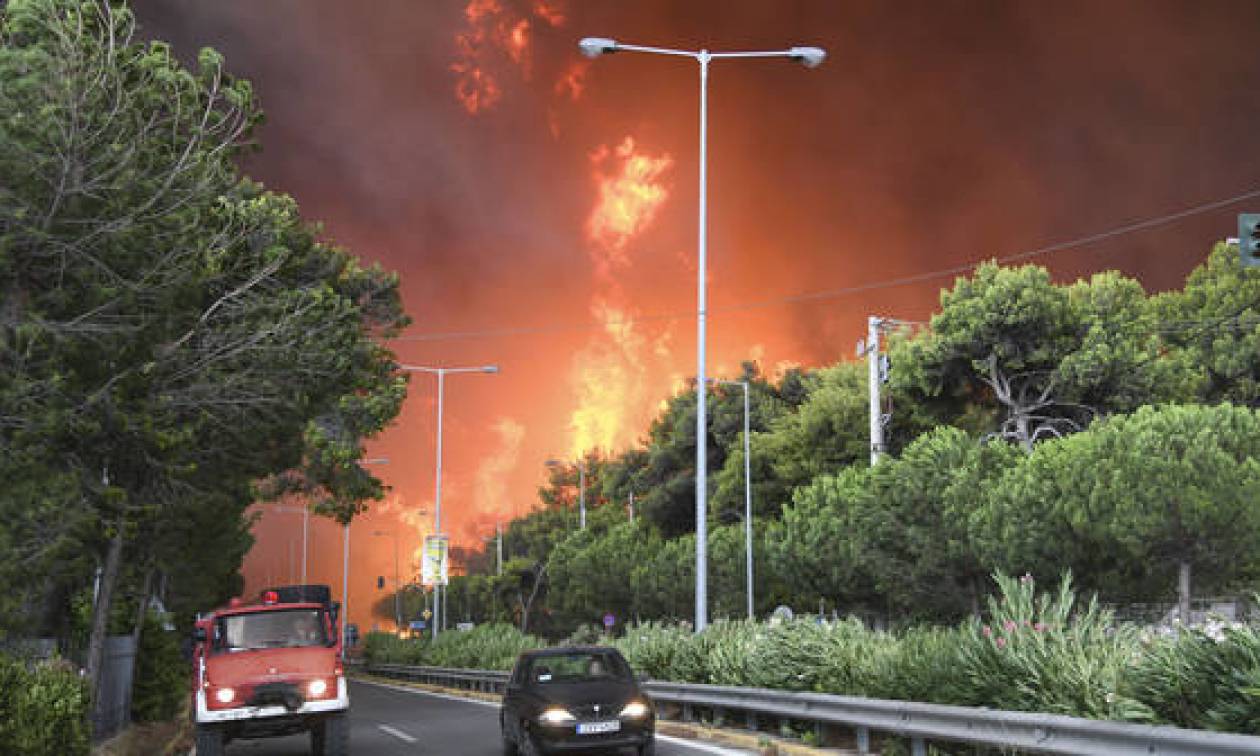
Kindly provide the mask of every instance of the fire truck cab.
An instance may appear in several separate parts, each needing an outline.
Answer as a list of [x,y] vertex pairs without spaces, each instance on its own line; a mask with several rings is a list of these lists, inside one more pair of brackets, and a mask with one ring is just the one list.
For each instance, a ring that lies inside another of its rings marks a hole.
[[327,585],[301,585],[265,589],[256,603],[246,604],[239,599],[198,618],[194,631],[192,711],[197,756],[220,756],[229,740],[280,736],[309,731],[313,753],[317,756],[343,756],[349,752],[349,695],[341,659],[341,638],[338,629],[338,604],[331,601]]

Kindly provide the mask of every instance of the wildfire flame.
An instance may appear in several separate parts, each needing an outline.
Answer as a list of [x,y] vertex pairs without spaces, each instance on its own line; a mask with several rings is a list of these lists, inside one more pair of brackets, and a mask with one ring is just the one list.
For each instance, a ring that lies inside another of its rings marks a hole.
[[603,326],[600,334],[575,356],[571,378],[577,392],[578,406],[570,418],[574,457],[593,449],[612,450],[632,443],[651,409],[647,394],[650,356],[666,363],[670,357],[668,333],[651,342],[639,327],[612,272],[630,265],[629,248],[632,241],[650,227],[670,194],[663,180],[674,162],[668,154],[655,157],[638,152],[634,138],[628,136],[614,149],[603,145],[591,154],[592,177],[596,187],[596,201],[585,227],[595,270],[595,290],[590,307],[593,317]]
[[[529,16],[504,5],[497,0],[470,0],[464,9],[465,27],[455,35],[456,58],[449,68],[456,75],[455,96],[470,115],[477,115],[494,107],[502,97],[501,75],[491,72],[502,68],[500,64],[504,59],[514,65],[524,80],[530,80],[532,67],[531,54],[533,27]],[[552,27],[560,27],[566,20],[560,4],[546,0],[535,0],[529,12],[543,23]],[[567,91],[574,100],[580,93],[580,80],[575,80],[576,88],[570,86]],[[558,97],[562,91],[557,83],[555,93]]]
[[498,448],[481,463],[476,474],[475,505],[475,515],[461,518],[467,530],[482,532],[497,520],[504,518],[504,513],[516,511],[507,483],[511,472],[516,468],[525,436],[525,426],[507,417],[499,419],[493,428],[498,438]]
[[[673,158],[668,154],[652,157],[637,152],[634,138],[627,136],[614,150],[602,145],[590,157],[598,190],[597,203],[587,222],[587,234],[602,275],[607,275],[611,268],[628,264],[625,250],[629,242],[645,230],[654,220],[659,209],[670,196],[661,178],[673,166]],[[611,159],[620,165],[611,175],[603,173],[603,166]]]

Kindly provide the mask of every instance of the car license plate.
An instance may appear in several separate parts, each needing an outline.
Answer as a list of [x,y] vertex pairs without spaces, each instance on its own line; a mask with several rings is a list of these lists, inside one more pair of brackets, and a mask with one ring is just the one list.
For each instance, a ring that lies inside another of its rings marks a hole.
[[614,721],[605,721],[581,723],[577,724],[577,734],[581,735],[590,734],[596,734],[616,732],[620,731],[620,721],[612,720]]

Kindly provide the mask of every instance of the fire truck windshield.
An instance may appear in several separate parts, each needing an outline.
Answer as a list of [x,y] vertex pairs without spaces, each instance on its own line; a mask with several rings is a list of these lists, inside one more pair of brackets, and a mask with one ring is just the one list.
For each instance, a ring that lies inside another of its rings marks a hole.
[[218,620],[216,649],[229,651],[283,647],[322,646],[328,644],[321,609],[278,609],[225,616]]

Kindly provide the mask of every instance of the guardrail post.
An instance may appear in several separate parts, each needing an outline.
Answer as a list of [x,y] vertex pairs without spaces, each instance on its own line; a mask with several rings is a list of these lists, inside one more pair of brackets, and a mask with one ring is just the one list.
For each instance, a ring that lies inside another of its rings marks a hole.
[[757,731],[757,715],[755,711],[751,710],[745,710],[745,723],[746,729],[753,731]]
[[870,751],[870,731],[868,727],[863,726],[855,727],[855,736],[857,748],[859,754],[868,754]]
[[682,707],[682,720],[685,722],[692,722],[692,706],[688,703],[684,703]]
[[912,740],[912,756],[927,756],[927,752],[925,742],[922,737],[914,737]]

